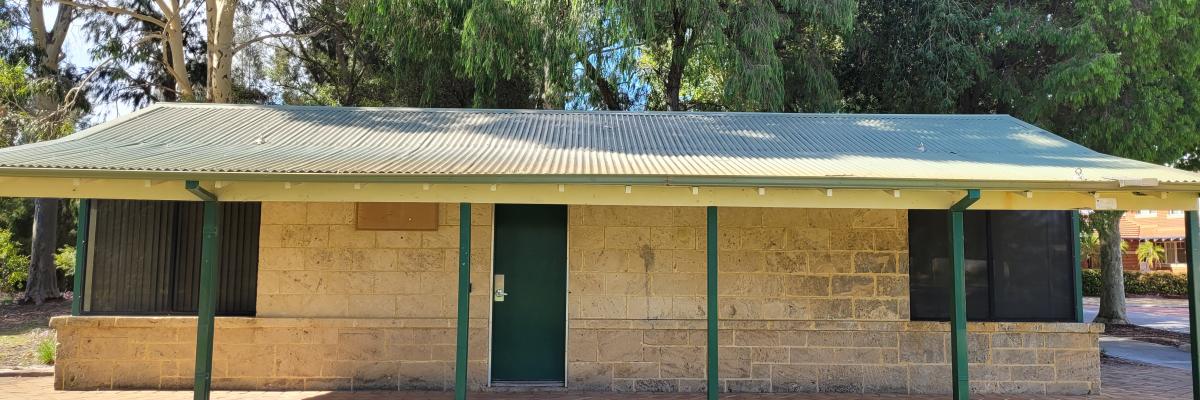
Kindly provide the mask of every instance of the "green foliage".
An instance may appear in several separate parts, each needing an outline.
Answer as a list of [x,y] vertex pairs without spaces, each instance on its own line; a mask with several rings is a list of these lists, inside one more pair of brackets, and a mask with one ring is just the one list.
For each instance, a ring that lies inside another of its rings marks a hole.
[[29,257],[18,251],[17,243],[12,239],[12,235],[9,231],[0,229],[0,291],[14,293],[23,290],[28,275]]
[[1084,269],[1082,272],[1082,287],[1083,295],[1092,297],[1099,296],[1103,287],[1103,283],[1100,269]]
[[[1124,271],[1124,283],[1127,294],[1142,295],[1183,296],[1187,295],[1187,275],[1168,272],[1150,272]],[[1084,296],[1099,296],[1103,287],[1101,276],[1099,269],[1084,269],[1082,273],[1082,286]]]
[[1187,294],[1187,275],[1183,274],[1176,274],[1169,272],[1146,272],[1124,271],[1126,294],[1147,295],[1184,296]]
[[1159,263],[1165,259],[1165,250],[1163,246],[1149,241],[1144,241],[1139,244],[1136,250],[1136,254],[1139,261],[1151,266]]
[[35,354],[39,362],[46,365],[54,365],[56,358],[56,341],[55,337],[51,336],[43,339],[38,343],[35,350]]
[[69,281],[71,277],[73,277],[75,270],[76,252],[74,246],[66,246],[59,249],[54,256],[54,263],[58,271]]

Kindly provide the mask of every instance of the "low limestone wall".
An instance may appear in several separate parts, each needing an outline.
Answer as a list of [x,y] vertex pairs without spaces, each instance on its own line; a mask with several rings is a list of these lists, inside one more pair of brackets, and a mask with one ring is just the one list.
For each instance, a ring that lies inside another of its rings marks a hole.
[[[381,389],[452,390],[455,349],[454,321],[450,319],[327,319],[218,317],[216,321],[212,382],[215,389],[240,390],[376,390]],[[50,325],[57,330],[58,358],[55,367],[55,388],[62,390],[122,389],[190,389],[193,385],[196,325],[195,317],[55,317]],[[469,366],[471,385],[479,389],[486,380],[486,329],[474,327],[470,333]]]
[[[213,388],[249,390],[338,390],[393,389],[448,390],[453,388],[454,331],[452,320],[249,318],[217,318]],[[724,390],[742,392],[945,393],[950,391],[947,324],[926,322],[724,321],[721,328],[721,376]],[[184,317],[57,317],[50,323],[58,330],[59,360],[55,367],[56,388],[68,390],[107,389],[190,389],[193,380],[195,319]],[[573,320],[568,344],[568,385],[572,390],[633,391],[698,391],[704,389],[706,337],[703,320]],[[1100,382],[1098,338],[1102,325],[1059,323],[972,323],[969,328],[971,389],[981,392],[1069,394],[1099,394]],[[469,353],[471,387],[479,391],[487,381],[486,329],[472,328]]]
[[[949,339],[947,323],[930,322],[743,321],[726,321],[720,326],[720,372],[723,390],[734,392],[809,392],[945,394],[950,392]],[[643,391],[699,391],[704,388],[706,335],[703,321],[592,321],[577,321],[570,331],[569,363],[569,386],[584,390]],[[973,391],[985,393],[1094,394],[1100,391],[1098,335],[1103,325],[1064,323],[972,323],[969,327],[969,372]]]

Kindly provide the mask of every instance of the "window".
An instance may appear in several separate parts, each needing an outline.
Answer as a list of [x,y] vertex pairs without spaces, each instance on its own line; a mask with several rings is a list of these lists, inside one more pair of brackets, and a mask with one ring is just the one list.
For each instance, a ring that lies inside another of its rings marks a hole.
[[[84,310],[86,314],[134,314],[139,315],[196,314],[198,299],[202,219],[202,202],[93,200],[87,261],[84,279]],[[218,315],[254,315],[257,280],[260,210],[260,203],[221,203]]]
[[[967,211],[964,215],[964,234],[967,314],[970,321],[1075,321],[1074,308],[1075,296],[1070,212],[1048,211]],[[951,306],[948,211],[914,210],[909,213],[910,270],[910,306],[912,320],[948,320]]]
[[1180,218],[1184,217],[1185,213],[1183,210],[1170,210],[1168,214],[1169,219],[1170,218]]
[[1157,211],[1155,210],[1139,210],[1136,215],[1137,218],[1149,217],[1153,217],[1157,216]]

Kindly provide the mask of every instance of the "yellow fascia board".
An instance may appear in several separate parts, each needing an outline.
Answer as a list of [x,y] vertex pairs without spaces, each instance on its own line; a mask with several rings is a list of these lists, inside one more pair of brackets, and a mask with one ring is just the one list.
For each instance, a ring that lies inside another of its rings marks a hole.
[[[771,187],[579,184],[518,183],[511,184],[463,183],[371,183],[242,181],[203,181],[201,185],[224,201],[355,202],[447,202],[666,206],[699,206],[817,208],[932,209],[946,209],[963,197],[965,189],[931,189]],[[1134,190],[1093,192],[1064,190],[985,190],[979,201],[972,206],[972,210],[1062,210],[1095,208],[1097,198],[1114,199],[1118,208],[1126,210],[1153,209],[1196,210],[1198,192],[1138,191]],[[86,179],[36,177],[0,177],[0,197],[37,197],[195,201],[196,197],[185,189],[185,180]]]

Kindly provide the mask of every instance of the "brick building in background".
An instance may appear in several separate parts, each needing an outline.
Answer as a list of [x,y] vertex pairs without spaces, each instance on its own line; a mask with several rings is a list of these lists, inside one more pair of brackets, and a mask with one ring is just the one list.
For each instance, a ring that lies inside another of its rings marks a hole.
[[[1122,239],[1126,242],[1127,246],[1123,256],[1123,268],[1130,271],[1169,270],[1179,273],[1185,272],[1186,268],[1185,225],[1184,210],[1139,210],[1124,213],[1120,221],[1120,230]],[[1146,265],[1138,260],[1137,249],[1140,243],[1150,241],[1164,248],[1165,257],[1163,261],[1154,265]]]

